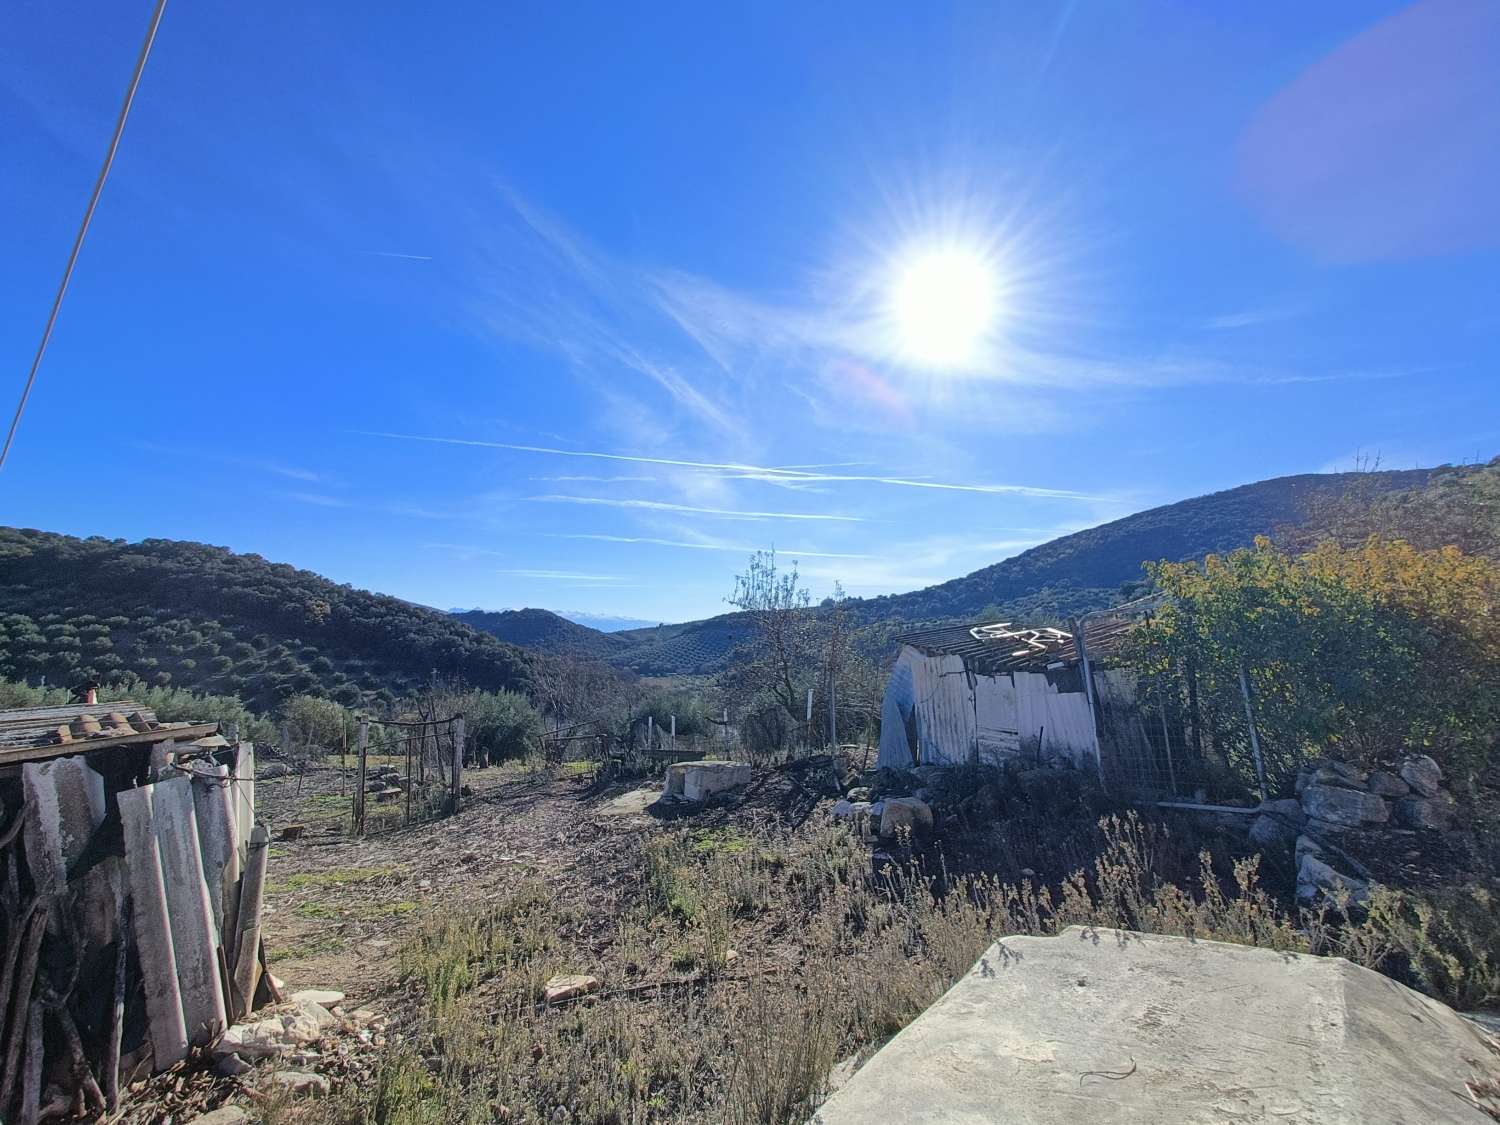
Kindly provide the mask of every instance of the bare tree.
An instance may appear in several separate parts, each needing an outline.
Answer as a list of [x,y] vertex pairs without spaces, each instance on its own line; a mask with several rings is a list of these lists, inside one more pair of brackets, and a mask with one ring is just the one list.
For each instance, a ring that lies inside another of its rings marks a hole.
[[806,689],[812,684],[818,664],[815,656],[814,619],[809,592],[801,586],[796,561],[786,570],[779,568],[774,549],[753,554],[744,574],[736,576],[734,591],[725,601],[751,616],[753,630],[748,659],[737,670],[735,678],[753,694],[768,694],[795,723],[801,721]]

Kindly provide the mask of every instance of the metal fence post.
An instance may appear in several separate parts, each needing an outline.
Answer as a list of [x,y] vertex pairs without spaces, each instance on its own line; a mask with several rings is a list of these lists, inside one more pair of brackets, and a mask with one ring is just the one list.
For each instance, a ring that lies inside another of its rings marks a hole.
[[453,787],[452,806],[455,813],[459,810],[461,794],[461,781],[465,744],[465,717],[461,714],[454,719],[453,726]]
[[1084,618],[1080,617],[1072,620],[1074,642],[1080,662],[1086,697],[1093,721],[1097,771],[1101,788],[1107,788],[1102,757],[1102,741],[1099,734],[1102,724],[1102,720],[1083,631]]
[[354,800],[354,827],[356,835],[363,835],[365,826],[365,813],[367,768],[368,718],[361,717],[359,721],[358,744],[358,774]]
[[1256,769],[1262,802],[1269,799],[1265,768],[1256,725],[1254,718],[1247,674],[1243,661],[1239,667],[1239,677],[1254,762]]

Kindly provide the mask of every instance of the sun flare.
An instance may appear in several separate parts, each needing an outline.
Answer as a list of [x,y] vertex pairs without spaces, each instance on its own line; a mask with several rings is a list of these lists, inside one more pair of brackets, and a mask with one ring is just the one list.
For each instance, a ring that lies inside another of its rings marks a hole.
[[947,368],[961,366],[975,359],[991,330],[996,314],[996,281],[993,266],[980,254],[959,248],[925,251],[911,258],[899,270],[890,300],[901,352],[911,362],[925,366]]

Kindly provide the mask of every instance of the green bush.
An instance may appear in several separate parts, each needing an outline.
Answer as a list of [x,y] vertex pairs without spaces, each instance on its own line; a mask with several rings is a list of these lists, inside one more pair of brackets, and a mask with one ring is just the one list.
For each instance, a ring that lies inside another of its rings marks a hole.
[[1169,603],[1133,637],[1132,652],[1138,667],[1168,691],[1177,691],[1185,674],[1195,678],[1203,726],[1215,747],[1248,786],[1254,782],[1241,687],[1241,671],[1249,683],[1268,774],[1274,788],[1285,791],[1303,760],[1325,751],[1371,766],[1418,746],[1438,760],[1449,774],[1462,778],[1484,769],[1500,722],[1500,567],[1450,548],[1421,551],[1404,542],[1371,539],[1354,549],[1327,542],[1302,555],[1289,554],[1261,538],[1253,548],[1207,558],[1202,564],[1161,563],[1147,568]]
[[542,730],[541,716],[524,696],[510,691],[492,692],[473,691],[461,694],[452,700],[456,711],[465,716],[466,737],[475,760],[488,763],[530,756],[537,751]]

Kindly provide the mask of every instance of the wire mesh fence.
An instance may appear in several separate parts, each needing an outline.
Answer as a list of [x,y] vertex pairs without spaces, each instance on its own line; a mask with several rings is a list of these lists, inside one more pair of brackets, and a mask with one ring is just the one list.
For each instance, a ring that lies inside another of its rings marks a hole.
[[352,803],[355,834],[375,834],[445,816],[457,810],[461,794],[464,735],[464,718],[460,715],[444,719],[384,723],[388,735],[392,733],[380,754],[370,754],[365,726],[361,728],[358,761],[358,782]]

